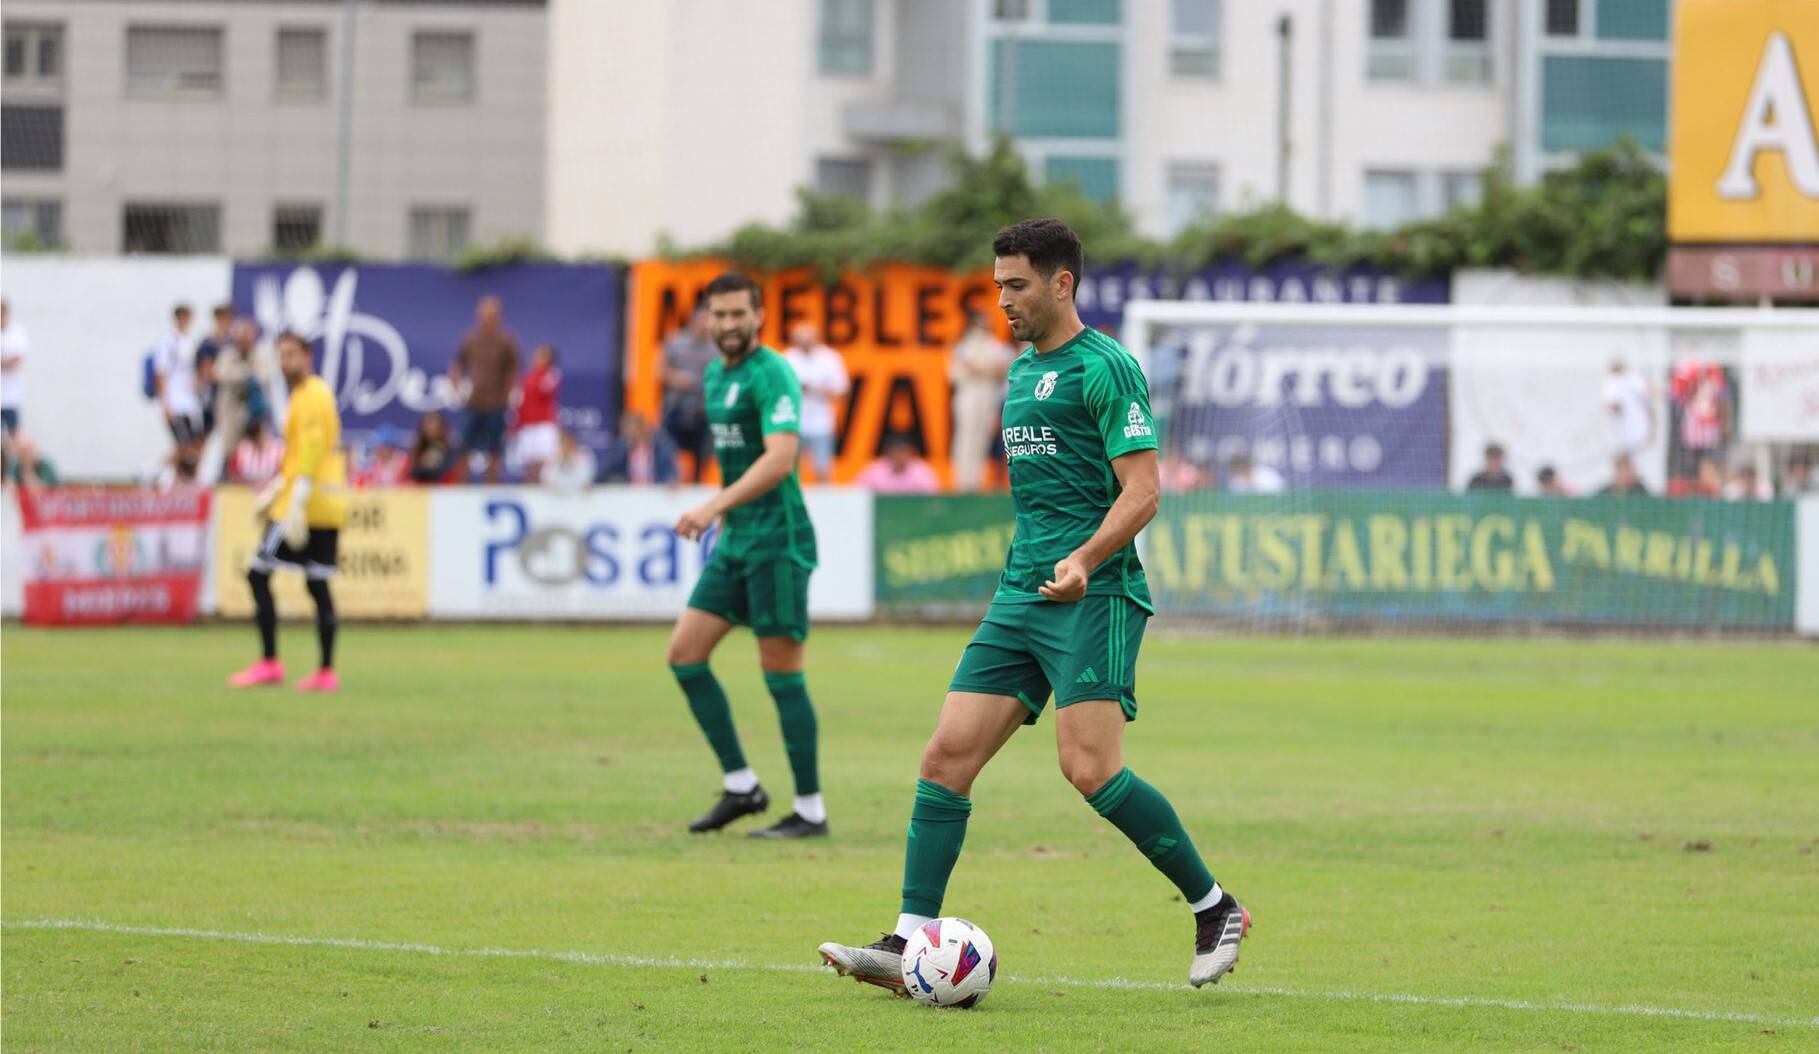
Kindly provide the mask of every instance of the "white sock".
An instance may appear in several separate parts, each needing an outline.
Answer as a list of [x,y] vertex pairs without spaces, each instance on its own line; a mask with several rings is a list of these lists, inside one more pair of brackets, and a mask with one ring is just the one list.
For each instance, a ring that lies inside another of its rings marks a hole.
[[1217,904],[1224,897],[1224,892],[1221,886],[1216,881],[1209,892],[1203,897],[1189,905],[1190,911],[1196,913],[1207,909]]
[[729,792],[743,794],[749,793],[758,786],[758,778],[753,768],[746,767],[741,769],[726,773],[723,780],[723,787]]
[[793,810],[804,819],[814,823],[824,823],[826,819],[826,810],[822,794],[818,792],[811,795],[797,795],[794,799]]
[[898,922],[894,931],[895,935],[907,940],[921,927],[931,921],[931,917],[911,914],[900,914]]

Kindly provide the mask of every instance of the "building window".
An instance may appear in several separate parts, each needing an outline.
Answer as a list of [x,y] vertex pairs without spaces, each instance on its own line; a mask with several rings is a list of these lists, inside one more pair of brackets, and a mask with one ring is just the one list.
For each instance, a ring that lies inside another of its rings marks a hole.
[[322,220],[322,206],[313,204],[284,204],[274,208],[271,244],[273,251],[277,256],[292,256],[312,250],[321,244]]
[[1608,40],[1664,42],[1668,40],[1671,14],[1669,0],[1605,0],[1594,7],[1594,34],[1598,39]]
[[1044,167],[1045,181],[1053,184],[1073,183],[1087,196],[1103,203],[1118,198],[1119,188],[1118,162],[1113,158],[1060,156],[1047,157]]
[[1118,44],[1068,41],[993,40],[989,105],[993,129],[1027,137],[1116,139],[1120,133],[1120,48]]
[[872,163],[865,159],[821,158],[816,161],[815,187],[820,192],[848,197],[864,202],[870,202],[872,178]]
[[415,103],[437,105],[470,103],[475,97],[475,37],[471,31],[425,31],[413,33],[411,59],[412,98]]
[[1580,25],[1580,7],[1579,0],[1546,0],[1545,21],[1545,32],[1547,36],[1566,37],[1575,37],[1579,35]]
[[1218,211],[1219,169],[1214,165],[1184,164],[1169,167],[1166,203],[1166,229],[1169,237],[1173,237],[1194,226],[1212,218]]
[[1052,24],[1117,25],[1122,23],[1122,0],[1048,0],[1048,21]]
[[1372,170],[1365,173],[1363,222],[1368,228],[1385,229],[1398,227],[1416,218],[1419,214],[1419,202],[1417,176],[1413,171],[1391,170]]
[[1030,14],[1029,0],[993,0],[992,15],[994,20],[1004,22],[1021,22],[1027,20]]
[[0,171],[21,171],[54,172],[63,169],[64,135],[64,111],[62,106],[14,105],[10,103],[0,107]]
[[124,208],[123,246],[125,253],[183,254],[202,254],[219,252],[220,247],[220,206],[216,204],[176,203],[129,203]]
[[469,243],[470,214],[468,209],[461,207],[416,207],[410,213],[408,258],[416,260],[444,262],[452,261]]
[[821,0],[818,48],[821,73],[870,75],[873,63],[873,0]]
[[7,21],[4,27],[4,89],[8,96],[16,99],[23,92],[42,95],[57,96],[61,93],[62,71],[63,31],[61,25]]
[[1415,41],[1410,21],[1409,0],[1371,0],[1370,15],[1370,37],[1366,68],[1367,78],[1371,80],[1413,80],[1417,71]]
[[219,27],[183,26],[129,26],[127,30],[127,89],[130,94],[162,96],[217,96],[223,91],[224,31]]
[[1489,82],[1492,77],[1492,57],[1488,37],[1488,0],[1450,0],[1443,63],[1443,75],[1446,80],[1456,82]]
[[1221,60],[1220,40],[1221,0],[1172,0],[1170,55],[1170,71],[1175,76],[1217,80],[1220,74]]
[[327,35],[325,30],[305,28],[283,28],[278,31],[276,39],[276,77],[275,96],[282,101],[317,101],[326,97]]
[[1450,171],[1440,173],[1440,211],[1448,212],[1458,208],[1467,208],[1476,206],[1481,201],[1483,180],[1482,175],[1475,171]]
[[53,199],[6,198],[0,205],[0,226],[6,248],[16,250],[53,249],[62,247],[61,202]]
[[1665,59],[1597,56],[1553,55],[1543,57],[1541,77],[1541,148],[1547,152],[1576,152],[1604,148],[1626,133],[1644,148],[1659,154],[1665,148],[1668,92],[1668,63]]

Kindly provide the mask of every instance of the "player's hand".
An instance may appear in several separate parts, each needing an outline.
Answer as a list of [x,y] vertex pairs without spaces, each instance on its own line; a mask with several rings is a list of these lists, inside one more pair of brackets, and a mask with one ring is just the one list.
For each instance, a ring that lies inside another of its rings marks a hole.
[[699,537],[712,526],[718,517],[718,513],[710,502],[685,512],[678,520],[674,528],[676,533],[685,539],[693,540]]
[[309,535],[304,501],[293,500],[284,517],[281,525],[283,540],[294,550],[302,552],[307,545]]
[[1079,601],[1086,593],[1089,574],[1082,561],[1072,555],[1056,563],[1054,570],[1054,578],[1039,587],[1039,594],[1051,601],[1069,603]]
[[275,477],[261,490],[255,498],[254,509],[255,517],[262,517],[275,501],[283,486],[283,477]]

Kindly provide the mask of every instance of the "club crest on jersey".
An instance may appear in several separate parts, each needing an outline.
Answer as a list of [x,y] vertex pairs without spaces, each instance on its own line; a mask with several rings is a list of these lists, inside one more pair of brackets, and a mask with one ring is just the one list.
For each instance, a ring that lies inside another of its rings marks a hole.
[[1034,390],[1034,395],[1037,400],[1046,400],[1055,390],[1058,375],[1057,371],[1048,371],[1040,378]]
[[1123,433],[1125,438],[1147,437],[1153,435],[1153,431],[1149,424],[1139,404],[1133,401],[1130,405],[1127,415],[1127,424]]
[[771,414],[770,420],[772,424],[782,424],[796,421],[796,412],[794,404],[786,394],[778,399]]

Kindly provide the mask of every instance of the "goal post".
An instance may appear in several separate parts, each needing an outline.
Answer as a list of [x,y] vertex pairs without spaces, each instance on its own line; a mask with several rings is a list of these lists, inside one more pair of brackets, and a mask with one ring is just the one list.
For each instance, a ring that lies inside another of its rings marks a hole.
[[1579,626],[1769,632],[1792,630],[1795,508],[1775,494],[1786,459],[1814,439],[1778,405],[1777,372],[1819,359],[1819,310],[1309,305],[1145,300],[1127,304],[1122,339],[1145,369],[1162,434],[1163,506],[1142,544],[1159,612],[1265,631],[1338,625],[1392,628]]

